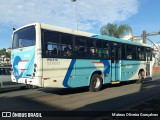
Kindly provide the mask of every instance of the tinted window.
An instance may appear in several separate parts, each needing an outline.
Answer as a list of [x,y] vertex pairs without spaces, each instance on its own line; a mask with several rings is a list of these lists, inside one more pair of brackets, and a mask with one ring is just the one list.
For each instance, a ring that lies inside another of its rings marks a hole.
[[74,53],[73,48],[73,36],[68,34],[63,34],[62,32],[61,37],[61,55],[64,57],[72,57]]
[[73,49],[73,36],[69,34],[62,33],[54,31],[42,30],[42,56],[45,57],[53,58],[60,57],[66,58],[71,57],[73,57],[74,52]]
[[121,51],[122,55],[122,59],[126,59],[126,44],[122,44],[122,53]]
[[103,58],[109,58],[109,49],[110,51],[109,46],[109,42],[107,41],[103,41]]
[[129,59],[133,59],[133,57],[132,54],[133,56],[132,52],[132,48],[133,50],[132,45],[127,45],[126,48],[126,58]]
[[137,58],[140,60],[145,60],[146,59],[145,48],[146,47],[137,47]]
[[57,32],[48,31],[44,31],[42,32],[43,36],[43,49],[42,47],[43,51],[43,55],[50,57],[56,56],[60,55],[60,48],[59,33]]
[[86,38],[84,37],[75,37],[75,55],[78,57],[84,57],[85,56],[86,46]]
[[94,58],[96,54],[95,45],[96,41],[97,40],[93,39],[88,38],[87,40],[87,44],[85,54],[86,58]]
[[98,58],[102,58],[103,56],[103,43],[102,45],[103,41],[101,40],[96,40],[96,55]]
[[13,49],[18,48],[26,47],[30,46],[34,46],[35,44],[36,37],[35,32],[35,27],[33,26],[29,26],[31,27],[27,27],[19,30],[14,33],[13,38],[13,42],[12,47]]

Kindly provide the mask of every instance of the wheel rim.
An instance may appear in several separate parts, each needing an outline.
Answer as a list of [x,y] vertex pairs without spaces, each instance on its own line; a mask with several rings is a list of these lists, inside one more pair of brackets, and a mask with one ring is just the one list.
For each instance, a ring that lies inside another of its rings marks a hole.
[[94,83],[94,88],[98,88],[100,86],[100,82],[101,83],[99,78],[95,78]]
[[143,79],[142,78],[142,75],[140,73],[139,75],[139,80]]
[[142,80],[144,75],[144,72],[141,72],[139,75],[139,80]]

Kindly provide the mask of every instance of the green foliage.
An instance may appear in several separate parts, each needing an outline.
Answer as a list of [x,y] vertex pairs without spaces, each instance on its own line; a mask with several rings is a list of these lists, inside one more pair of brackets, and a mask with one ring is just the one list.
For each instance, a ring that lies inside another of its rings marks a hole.
[[4,55],[8,58],[11,58],[11,53],[10,52],[6,52],[6,49],[4,48],[0,50],[0,56],[3,55]]
[[119,26],[115,24],[108,23],[107,25],[101,27],[100,31],[101,35],[107,35],[113,37],[120,38],[128,34],[128,33],[132,33],[132,28],[128,25],[124,24]]
[[0,50],[0,55],[5,55],[6,51],[6,49],[4,48]]

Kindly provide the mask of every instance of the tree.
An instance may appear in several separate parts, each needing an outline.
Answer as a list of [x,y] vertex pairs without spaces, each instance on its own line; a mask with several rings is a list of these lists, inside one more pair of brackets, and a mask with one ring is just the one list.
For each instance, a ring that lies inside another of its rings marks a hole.
[[11,53],[10,52],[6,52],[6,49],[4,48],[0,50],[0,57],[3,56],[5,56],[7,58],[11,58]]
[[5,55],[6,51],[6,49],[4,48],[0,50],[0,56],[3,55]]
[[108,23],[107,25],[101,27],[100,31],[101,35],[107,35],[112,37],[121,38],[130,33],[132,33],[132,29],[129,25],[123,24],[119,26],[118,26],[115,24]]

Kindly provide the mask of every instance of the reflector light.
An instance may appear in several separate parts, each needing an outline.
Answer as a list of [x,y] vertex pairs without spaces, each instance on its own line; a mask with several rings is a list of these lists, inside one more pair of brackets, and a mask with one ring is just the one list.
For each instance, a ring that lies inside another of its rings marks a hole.
[[53,80],[53,82],[57,82],[57,80]]
[[37,66],[36,62],[34,65],[35,69]]
[[33,73],[33,76],[35,76],[35,73]]

